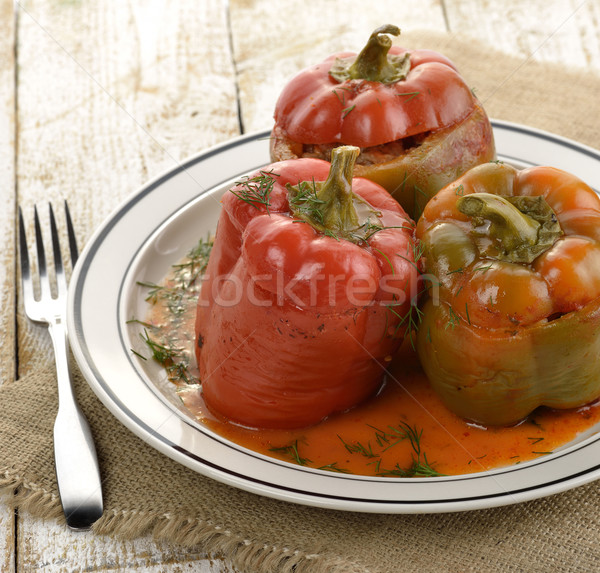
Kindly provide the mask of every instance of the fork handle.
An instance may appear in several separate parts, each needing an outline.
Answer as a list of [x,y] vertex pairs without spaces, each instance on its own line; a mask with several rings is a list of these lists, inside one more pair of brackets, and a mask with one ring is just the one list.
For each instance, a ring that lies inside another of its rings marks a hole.
[[59,405],[54,427],[54,450],[57,481],[62,505],[68,526],[74,529],[88,529],[103,514],[103,506],[100,471],[95,446],[89,425],[75,398],[68,355],[69,348],[65,323],[59,318],[49,324],[49,331],[54,347],[57,373]]

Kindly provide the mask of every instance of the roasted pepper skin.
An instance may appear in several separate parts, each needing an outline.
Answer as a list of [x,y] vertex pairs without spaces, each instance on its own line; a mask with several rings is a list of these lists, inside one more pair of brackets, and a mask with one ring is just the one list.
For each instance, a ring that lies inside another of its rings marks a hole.
[[[486,113],[451,61],[441,54],[430,50],[407,50],[401,47],[387,45],[388,56],[398,58],[406,56],[410,63],[405,77],[393,82],[361,78],[341,80],[331,75],[337,62],[358,57],[354,52],[336,53],[318,64],[301,71],[283,88],[274,112],[275,125],[271,139],[271,157],[273,161],[303,156],[302,144],[346,144],[368,149],[398,141],[404,149],[394,157],[374,162],[358,162],[355,174],[373,180],[386,188],[413,217],[417,216],[428,199],[440,189],[474,166],[495,159],[495,150],[492,129]],[[386,33],[394,33],[390,28],[382,27]]]
[[[292,428],[314,424],[330,414],[350,408],[375,392],[381,384],[387,357],[398,347],[404,332],[400,317],[409,311],[411,303],[409,291],[418,282],[413,253],[414,223],[383,188],[365,179],[352,179],[352,191],[381,213],[384,229],[374,233],[365,241],[356,243],[325,235],[307,223],[300,221],[290,212],[288,184],[295,185],[302,181],[325,181],[331,164],[317,159],[301,159],[269,165],[261,172],[271,174],[273,184],[268,206],[241,201],[233,192],[226,192],[212,251],[197,308],[197,356],[204,399],[213,412],[236,423],[256,428]],[[353,280],[359,288],[353,294],[347,288]],[[236,298],[236,305],[218,303]]]
[[[511,425],[519,422],[540,405],[561,409],[582,406],[600,397],[600,198],[592,189],[575,176],[551,167],[534,167],[518,171],[506,164],[490,163],[475,168],[439,192],[427,206],[417,226],[417,237],[422,242],[425,268],[436,292],[425,304],[417,337],[417,348],[422,366],[433,387],[448,408],[463,417],[485,425]],[[530,261],[511,261],[512,252],[503,250],[509,242],[504,231],[490,231],[494,223],[487,220],[487,227],[464,212],[464,197],[485,197],[485,193],[508,198],[543,198],[554,214],[554,234],[539,255],[535,245],[531,246]]]
[[[339,82],[329,74],[336,60],[356,56],[353,52],[344,52],[331,55],[322,62],[299,73],[282,90],[275,108],[274,119],[295,141],[320,144],[333,142],[348,143],[361,147],[373,147],[429,131],[435,131],[461,121],[473,110],[476,100],[451,61],[441,54],[428,50],[412,50],[410,54],[410,71],[405,79],[390,84],[362,79],[351,79]],[[408,50],[393,45],[389,50],[390,55],[404,55]]]

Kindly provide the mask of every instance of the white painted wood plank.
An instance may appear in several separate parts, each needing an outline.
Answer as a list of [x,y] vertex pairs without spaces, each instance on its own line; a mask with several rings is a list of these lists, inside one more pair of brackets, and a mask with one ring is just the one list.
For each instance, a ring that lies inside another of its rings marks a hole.
[[20,518],[17,534],[20,539],[17,571],[43,571],[49,573],[106,571],[117,572],[140,571],[146,573],[176,573],[184,571],[193,571],[197,573],[237,573],[237,570],[218,558],[211,558],[201,551],[169,545],[144,538],[128,541],[112,538],[97,538],[85,533],[71,531],[53,522],[42,521],[25,515]]
[[[124,197],[152,178],[202,149],[238,134],[235,86],[228,34],[225,0],[183,1],[175,4],[160,0],[132,0],[128,2],[56,2],[49,0],[24,1],[19,18],[19,121],[18,178],[19,202],[30,210],[33,203],[68,199],[81,244]],[[145,539],[129,543],[85,533],[74,533],[61,526],[20,514],[17,531],[19,571],[179,571],[187,569],[209,573],[232,571],[200,551],[180,550]],[[51,357],[49,340],[43,329],[32,327],[21,317],[19,339],[20,372],[21,376]]]
[[593,0],[556,0],[524,2],[520,0],[508,0],[501,2],[490,0],[444,0],[450,32],[462,36],[467,35],[483,41],[498,49],[510,54],[528,57],[541,62],[557,62],[569,67],[583,68],[588,67],[600,73],[600,2]]
[[[325,2],[308,2],[304,0],[291,0],[277,5],[271,0],[231,0],[230,5],[234,55],[238,74],[242,121],[246,132],[271,128],[274,107],[278,96],[285,83],[298,71],[310,65],[319,63],[332,53],[343,51],[360,51],[375,28],[388,23],[397,25],[403,30],[426,29],[440,31],[446,31],[443,11],[440,3],[434,0],[382,0],[366,3],[361,0],[329,0]],[[402,45],[402,36],[394,42]]]
[[[15,67],[14,52],[15,30],[12,0],[0,0],[0,74],[0,242],[5,246],[0,257],[0,325],[0,384],[14,378],[16,337],[14,321],[15,290],[14,259],[14,223],[15,177],[14,159],[15,155]],[[15,550],[15,514],[0,498],[0,570],[9,573],[14,572]]]
[[111,3],[105,8],[89,3],[40,1],[26,3],[20,17],[19,74],[19,176],[20,200],[29,204],[42,199],[68,197],[77,218],[79,234],[85,238],[124,197],[150,178],[176,165],[188,156],[238,133],[233,72],[229,51],[224,0],[188,1],[172,5],[160,0],[137,0],[126,3]]
[[13,286],[16,278],[14,274],[14,259],[15,253],[12,247],[15,243],[14,223],[15,207],[15,73],[14,47],[15,35],[14,17],[11,0],[0,0],[0,75],[0,240],[3,247],[0,259],[0,337],[3,342],[0,346],[0,383],[13,379],[15,366],[15,339],[14,316],[15,292]]

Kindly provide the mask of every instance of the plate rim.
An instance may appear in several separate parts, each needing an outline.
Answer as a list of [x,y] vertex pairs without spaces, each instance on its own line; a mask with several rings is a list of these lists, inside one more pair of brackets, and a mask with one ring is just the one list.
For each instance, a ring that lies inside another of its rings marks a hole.
[[[82,347],[81,340],[83,333],[77,319],[77,305],[81,303],[82,290],[89,267],[88,260],[101,245],[104,239],[118,223],[128,210],[166,182],[200,162],[208,160],[229,150],[268,138],[270,131],[259,131],[236,137],[195,154],[171,169],[167,169],[126,197],[93,233],[84,248],[73,272],[69,292],[67,325],[74,356],[88,384],[113,415],[131,431],[159,451],[195,471],[211,478],[254,493],[302,504],[335,509],[381,513],[430,513],[479,509],[521,502],[566,490],[600,478],[600,464],[549,482],[509,491],[503,490],[494,495],[468,496],[464,499],[454,498],[450,500],[429,499],[375,500],[370,498],[358,499],[306,491],[256,479],[214,464],[157,433],[154,429],[123,404],[110,386],[106,386],[91,366],[89,353]],[[600,152],[588,146],[543,130],[500,120],[491,120],[492,126],[499,129],[550,140],[600,161]],[[370,476],[350,476],[354,482],[416,484],[420,482],[434,483],[485,478],[496,474],[516,471],[517,465],[501,469],[444,478],[374,478]],[[573,450],[584,448],[600,439],[599,434],[555,454],[524,464],[518,468],[552,462]],[[175,216],[185,205],[179,205],[163,218],[163,222]],[[202,191],[195,200],[214,190],[210,188]],[[198,431],[190,421],[181,419],[191,429]],[[297,466],[276,460],[276,465]],[[341,475],[333,474],[329,477],[341,479]],[[237,177],[237,173],[226,178]]]

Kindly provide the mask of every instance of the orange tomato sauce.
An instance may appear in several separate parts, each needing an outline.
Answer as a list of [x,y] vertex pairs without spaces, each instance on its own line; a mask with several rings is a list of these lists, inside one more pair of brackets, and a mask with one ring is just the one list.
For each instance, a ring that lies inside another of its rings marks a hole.
[[440,474],[455,475],[477,472],[520,463],[546,455],[600,421],[600,401],[583,408],[559,411],[541,407],[517,426],[505,428],[489,428],[469,423],[449,411],[438,398],[421,370],[415,352],[405,346],[391,363],[386,381],[379,393],[364,403],[346,412],[335,415],[314,426],[295,430],[258,430],[241,427],[210,413],[197,390],[190,396],[182,393],[183,401],[196,417],[209,428],[229,440],[259,453],[306,466],[363,475],[401,476],[419,457],[409,438],[399,440],[407,423],[420,435],[421,460]]
[[[245,428],[221,418],[209,410],[203,401],[199,385],[174,381],[177,392],[188,410],[205,426],[228,440],[264,455],[313,468],[360,475],[399,476],[457,475],[478,472],[520,463],[547,455],[600,422],[600,401],[577,409],[563,410],[539,408],[517,426],[500,428],[485,427],[468,422],[449,411],[439,400],[421,369],[415,352],[407,341],[388,365],[386,378],[379,392],[370,399],[348,411],[331,416],[319,424],[295,430],[270,430]],[[195,309],[195,297],[193,291],[181,298],[185,307],[175,323],[169,316],[169,306],[158,296],[147,322],[156,325],[152,336],[161,343],[168,341],[178,347],[185,347],[192,380],[197,375],[192,356]],[[173,285],[167,278],[164,284]]]

